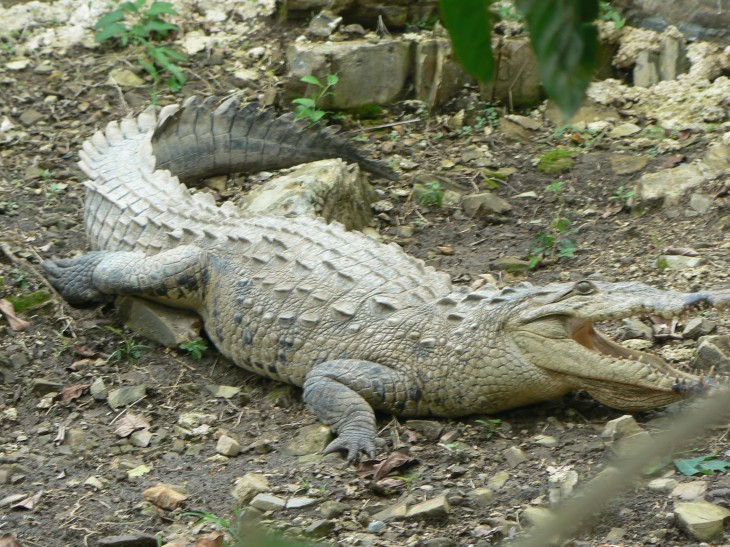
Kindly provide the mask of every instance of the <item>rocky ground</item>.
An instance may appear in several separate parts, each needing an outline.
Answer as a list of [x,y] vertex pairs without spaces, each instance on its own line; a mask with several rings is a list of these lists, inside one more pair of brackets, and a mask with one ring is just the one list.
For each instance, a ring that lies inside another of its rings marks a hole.
[[[208,349],[197,361],[193,352],[164,349],[130,333],[118,322],[113,304],[87,309],[72,309],[53,293],[39,272],[39,261],[52,256],[69,256],[87,249],[81,225],[84,177],[75,164],[80,144],[101,126],[149,103],[150,86],[124,88],[107,83],[110,69],[130,69],[129,53],[76,48],[67,53],[17,58],[13,50],[23,41],[22,32],[4,40],[0,52],[0,158],[0,298],[19,298],[30,306],[16,314],[29,325],[0,323],[0,534],[13,533],[24,546],[94,545],[108,537],[127,533],[146,546],[143,533],[186,545],[214,529],[211,518],[199,525],[195,511],[237,522],[236,507],[245,509],[243,518],[331,545],[487,545],[512,537],[542,517],[544,511],[607,464],[613,449],[601,435],[608,422],[622,415],[581,394],[495,416],[477,416],[460,420],[402,420],[380,416],[381,436],[413,459],[392,461],[396,471],[385,481],[372,479],[372,462],[349,467],[339,455],[318,456],[328,434],[303,407],[300,391],[247,374]],[[374,121],[339,120],[371,154],[394,163],[403,174],[400,183],[373,182],[380,199],[370,228],[453,277],[457,284],[547,282],[599,275],[608,280],[639,280],[659,287],[686,290],[729,284],[727,155],[719,146],[730,127],[697,119],[691,130],[659,127],[646,112],[601,109],[599,122],[562,125],[546,107],[518,113],[486,105],[468,88],[439,114],[427,115],[407,103],[395,104]],[[685,531],[675,510],[677,501],[702,501],[727,506],[730,478],[722,471],[700,476],[684,476],[667,459],[619,498],[568,544],[575,545],[698,545],[698,532]],[[180,95],[160,90],[159,104],[168,104],[190,94],[225,96],[238,85],[220,66],[235,50],[230,46],[192,57],[186,68],[191,77]],[[635,204],[635,185],[653,172],[665,191],[680,184],[707,154],[724,166],[670,205]],[[284,46],[301,30],[264,21],[240,38],[239,47]],[[682,367],[691,367],[698,333],[654,341],[652,349]],[[714,428],[673,457],[716,455],[728,458],[727,428]],[[284,69],[273,60],[267,78],[242,91],[248,97],[267,95]],[[727,334],[730,316],[708,312],[701,327]],[[650,432],[665,410],[635,415],[641,427]],[[646,325],[608,327],[625,337],[646,336]],[[238,441],[243,452],[228,458],[228,438]],[[471,197],[491,190],[505,202]],[[716,544],[730,543],[730,534],[718,532]],[[149,491],[162,483],[172,490]],[[223,195],[237,190],[230,183]]]

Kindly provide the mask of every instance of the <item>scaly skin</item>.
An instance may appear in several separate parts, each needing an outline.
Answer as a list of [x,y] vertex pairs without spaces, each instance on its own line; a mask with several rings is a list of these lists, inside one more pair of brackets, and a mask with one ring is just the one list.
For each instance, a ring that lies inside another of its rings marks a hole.
[[[234,128],[228,137],[200,119],[245,119],[228,104],[213,113],[193,101],[158,125],[153,111],[109,127],[85,143],[80,165],[90,177],[84,220],[94,252],[75,259],[46,261],[44,268],[55,287],[72,303],[90,302],[108,295],[137,295],[200,313],[213,344],[236,364],[261,375],[303,387],[304,400],[322,422],[339,434],[326,451],[345,450],[350,461],[363,452],[372,456],[377,448],[374,409],[406,416],[452,416],[496,412],[561,396],[580,388],[608,406],[628,410],[649,409],[672,402],[708,385],[705,379],[674,369],[657,357],[625,349],[597,332],[593,323],[646,314],[674,317],[701,306],[730,306],[730,290],[684,293],[660,290],[638,283],[581,282],[466,292],[452,287],[448,276],[403,253],[397,245],[386,246],[364,236],[310,218],[243,217],[233,206],[216,207],[198,195],[191,196],[168,171],[156,170],[155,146],[164,151],[164,167],[189,178],[247,167],[244,153],[234,161],[230,143],[241,141]],[[261,160],[270,144],[257,144],[255,168],[269,168]],[[182,124],[196,132],[193,139],[185,139]],[[372,169],[372,164],[350,151],[348,155]],[[281,166],[283,159],[273,152],[271,161]],[[278,129],[262,134],[286,135]],[[172,152],[179,140],[182,152]],[[339,141],[334,150],[348,147]]]

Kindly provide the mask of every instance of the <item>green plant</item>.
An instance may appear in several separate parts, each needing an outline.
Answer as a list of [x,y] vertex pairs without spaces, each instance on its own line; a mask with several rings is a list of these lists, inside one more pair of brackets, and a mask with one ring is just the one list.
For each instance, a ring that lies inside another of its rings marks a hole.
[[567,237],[575,233],[575,229],[571,227],[572,223],[567,217],[558,217],[551,222],[547,231],[540,231],[533,239],[528,262],[528,268],[532,269],[536,268],[544,257],[555,256],[562,258],[570,258],[574,257],[578,247],[576,241]]
[[58,338],[60,347],[54,352],[57,357],[66,352],[71,350],[73,344],[73,340],[65,335],[61,332],[53,329],[53,332],[56,336]]
[[502,423],[501,419],[493,418],[495,419],[476,419],[475,422],[483,426],[488,440],[492,438],[499,429]]
[[193,360],[201,360],[203,353],[209,348],[203,339],[193,341],[189,342],[180,344],[179,347],[181,349],[188,352]]
[[422,189],[417,192],[414,191],[415,196],[419,204],[425,206],[432,206],[441,207],[443,203],[444,192],[439,181],[433,181],[424,184]]
[[[516,9],[523,14],[537,60],[542,82],[548,96],[557,103],[565,118],[569,118],[578,110],[597,65],[598,33],[594,22],[599,16],[599,0],[515,0]],[[442,21],[449,32],[456,56],[468,72],[482,82],[487,83],[494,77],[495,64],[491,49],[491,30],[493,14],[489,9],[494,0],[440,0]],[[512,14],[505,6],[503,16],[511,18]]]
[[339,77],[334,74],[328,74],[326,78],[326,83],[322,83],[316,76],[310,75],[302,77],[300,81],[315,86],[316,90],[310,97],[303,97],[294,99],[292,103],[297,105],[295,111],[296,119],[307,118],[311,124],[317,123],[327,112],[318,108],[322,100],[326,97],[335,94],[331,89],[339,82]]
[[556,148],[539,155],[537,167],[538,170],[547,174],[557,174],[571,169],[574,163],[573,157],[574,155],[574,151],[563,148]]
[[609,201],[621,201],[626,202],[630,199],[635,195],[635,190],[626,188],[622,185],[617,188],[616,192],[609,197]]
[[[725,460],[717,459],[717,455],[712,454],[692,458],[682,459],[675,459],[673,462],[677,469],[685,475],[690,476],[699,474],[708,475],[716,471],[724,471],[730,467],[730,462]],[[730,450],[725,454],[730,456]]]
[[29,281],[26,273],[20,270],[11,270],[10,274],[13,280],[13,285],[18,287],[25,292],[29,287]]
[[170,48],[158,44],[180,29],[177,25],[163,20],[163,15],[178,15],[171,3],[162,1],[153,1],[149,7],[145,8],[147,0],[134,0],[120,3],[115,10],[109,12],[94,25],[97,32],[95,40],[100,43],[112,40],[122,47],[132,44],[142,46],[144,53],[139,59],[140,66],[151,76],[156,88],[163,73],[169,73],[167,84],[172,91],[179,91],[187,79],[181,67],[175,63],[188,60],[186,56]]
[[121,330],[110,326],[106,326],[105,329],[122,338],[119,348],[112,352],[107,361],[134,360],[139,359],[142,355],[143,350],[149,348],[149,346],[135,341],[133,337],[125,333]]
[[599,3],[599,19],[607,21],[612,21],[616,30],[623,28],[625,26],[626,20],[608,1],[601,0]]

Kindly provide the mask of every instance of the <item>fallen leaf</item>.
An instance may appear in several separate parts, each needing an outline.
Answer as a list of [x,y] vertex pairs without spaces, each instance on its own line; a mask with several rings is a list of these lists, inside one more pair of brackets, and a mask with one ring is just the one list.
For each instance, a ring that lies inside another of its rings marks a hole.
[[84,390],[88,388],[90,384],[76,384],[74,385],[68,386],[64,386],[60,392],[54,399],[62,402],[66,402],[77,398],[81,396]]
[[129,436],[136,431],[150,428],[150,423],[145,417],[140,414],[129,412],[119,420],[115,432],[117,436],[124,438]]
[[161,484],[156,486],[146,489],[143,494],[146,500],[159,508],[167,510],[173,510],[178,507],[181,502],[188,498],[186,496],[165,485]]
[[88,346],[81,344],[74,344],[72,347],[74,353],[80,357],[87,358],[93,358],[98,356],[99,352],[88,347]]
[[30,323],[17,317],[13,306],[7,299],[0,299],[0,311],[6,318],[12,330],[19,332],[26,330],[30,325]]
[[44,492],[40,490],[39,492],[20,501],[11,506],[12,509],[18,509],[33,510],[35,506],[40,499]]
[[149,466],[143,464],[127,471],[127,476],[130,478],[139,477],[143,476],[148,473],[152,470]]
[[215,531],[208,534],[207,535],[197,539],[194,545],[196,547],[222,547],[224,544],[225,536],[224,532],[219,530],[220,531]]
[[375,482],[385,477],[395,469],[406,465],[415,461],[414,458],[401,452],[391,452],[384,460],[367,460],[362,462],[355,473],[362,478],[367,478],[371,477]]
[[0,538],[0,547],[22,547],[22,545],[12,533],[4,533]]

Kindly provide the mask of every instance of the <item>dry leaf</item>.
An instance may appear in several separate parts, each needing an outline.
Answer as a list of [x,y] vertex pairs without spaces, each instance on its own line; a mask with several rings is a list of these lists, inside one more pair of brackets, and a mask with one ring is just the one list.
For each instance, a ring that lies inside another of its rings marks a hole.
[[218,530],[210,533],[205,536],[197,539],[194,545],[196,547],[221,547],[224,545],[225,535],[223,531]]
[[0,311],[6,318],[13,331],[20,332],[25,330],[30,327],[30,323],[17,317],[13,306],[7,299],[0,299]]
[[88,347],[82,344],[74,344],[72,347],[74,353],[80,357],[87,358],[94,358],[98,356],[99,352]]
[[80,397],[85,389],[89,388],[89,384],[75,384],[75,385],[63,387],[61,391],[54,399],[62,402],[66,402]]
[[0,547],[22,547],[22,545],[12,533],[4,533],[0,538]]
[[122,438],[127,437],[136,431],[150,428],[150,423],[143,415],[129,412],[119,420],[115,430],[115,434]]
[[383,460],[367,460],[362,462],[355,473],[362,478],[367,478],[371,477],[375,482],[387,476],[392,470],[415,461],[412,457],[406,454],[397,451],[391,453]]
[[157,507],[167,510],[172,510],[178,507],[179,504],[188,497],[180,493],[165,485],[160,484],[145,490],[143,494],[145,499]]
[[40,491],[35,494],[20,501],[11,506],[12,509],[20,509],[33,510],[35,506],[40,499],[44,492]]

